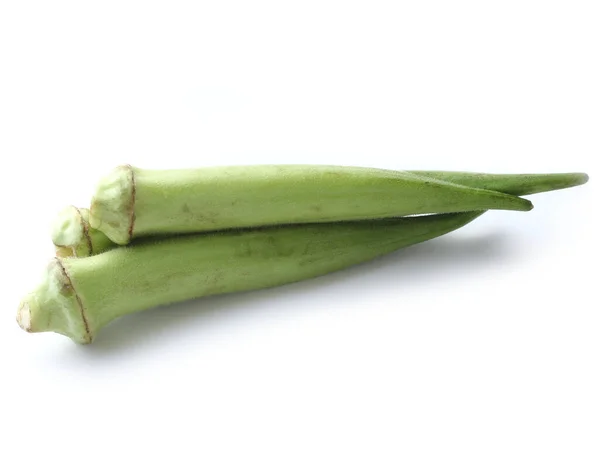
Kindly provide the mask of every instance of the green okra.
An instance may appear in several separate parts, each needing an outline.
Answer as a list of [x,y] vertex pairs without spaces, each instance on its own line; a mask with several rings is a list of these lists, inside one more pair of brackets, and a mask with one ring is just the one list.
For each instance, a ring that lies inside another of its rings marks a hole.
[[[495,191],[507,194],[520,196],[561,189],[577,186],[585,183],[588,178],[586,174],[580,173],[534,174],[493,174],[470,172],[431,171],[409,171],[417,176],[431,178],[468,187]],[[82,208],[69,207],[59,214],[53,226],[52,237],[56,247],[58,256],[75,256],[82,257],[100,253],[116,246],[109,238],[100,231],[90,226],[88,218],[89,210]]]
[[562,189],[578,186],[586,183],[589,178],[587,174],[583,173],[563,173],[541,174],[493,174],[472,172],[436,171],[409,171],[413,174],[470,187],[501,192],[507,194],[521,196]]
[[214,232],[153,240],[149,239],[87,258],[55,258],[48,266],[42,283],[21,302],[17,315],[18,324],[28,332],[53,331],[67,336],[79,343],[90,343],[102,327],[120,316],[158,306],[204,296],[271,287],[315,277],[375,258],[398,249],[443,235],[466,225],[484,212],[466,212],[391,219],[294,225]]
[[188,233],[281,224],[331,222],[394,217],[432,213],[441,213],[496,209],[527,211],[533,207],[528,200],[499,192],[464,186],[406,172],[355,167],[306,165],[265,165],[172,170],[146,170],[123,165],[102,179],[98,185],[90,207],[90,225],[107,235],[115,243],[126,244],[136,237]]
[[89,223],[89,210],[85,208],[78,208],[74,206],[69,206],[59,212],[52,225],[51,234],[52,240],[55,246],[56,255],[60,257],[71,257],[69,256],[83,257],[104,252],[110,248],[114,247],[114,243],[102,232],[91,227]]

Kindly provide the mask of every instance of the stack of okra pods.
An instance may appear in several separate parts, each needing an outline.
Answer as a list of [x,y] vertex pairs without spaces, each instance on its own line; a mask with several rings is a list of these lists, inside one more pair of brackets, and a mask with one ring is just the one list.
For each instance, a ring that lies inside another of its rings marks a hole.
[[401,248],[440,236],[462,227],[488,210],[530,211],[532,203],[518,196],[583,185],[589,177],[582,173],[506,175],[439,171],[396,171],[353,167],[288,165],[206,168],[182,170],[144,170],[128,166],[118,167],[99,182],[89,209],[68,207],[58,215],[52,233],[57,256],[47,267],[42,282],[20,302],[17,315],[18,324],[28,332],[54,331],[82,344],[91,343],[102,327],[120,316],[165,304],[216,294],[270,287],[318,276],[366,261]]

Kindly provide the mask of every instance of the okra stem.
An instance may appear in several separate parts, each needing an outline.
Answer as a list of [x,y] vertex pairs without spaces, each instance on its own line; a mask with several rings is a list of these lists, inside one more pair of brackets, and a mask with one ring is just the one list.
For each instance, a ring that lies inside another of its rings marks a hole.
[[372,259],[395,250],[440,236],[464,226],[484,212],[467,212],[392,219],[280,226],[247,230],[233,230],[145,241],[86,258],[57,258],[48,266],[42,283],[21,302],[17,316],[20,326],[28,332],[53,331],[67,336],[79,343],[90,343],[102,327],[120,316],[165,304],[211,295],[270,287],[312,278]]
[[90,224],[104,233],[117,244],[125,244],[135,237],[153,235],[163,235],[280,224],[330,222],[394,217],[430,213],[440,213],[495,209],[527,211],[533,207],[528,200],[498,192],[463,186],[405,172],[355,167],[329,166],[285,165],[281,166],[252,166],[222,167],[176,170],[146,170],[122,165],[100,181],[90,207]]
[[60,257],[68,257],[73,256],[80,257],[84,257],[103,252],[115,245],[104,233],[91,227],[89,223],[89,210],[85,208],[78,208],[74,206],[69,206],[59,212],[52,225],[51,235],[56,251],[56,255]]

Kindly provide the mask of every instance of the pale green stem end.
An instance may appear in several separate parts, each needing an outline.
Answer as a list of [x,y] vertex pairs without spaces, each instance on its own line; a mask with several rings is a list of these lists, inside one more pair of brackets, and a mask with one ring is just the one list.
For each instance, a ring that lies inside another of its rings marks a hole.
[[123,245],[127,244],[132,238],[135,216],[134,212],[135,202],[135,178],[133,168],[128,165],[118,167],[106,176],[102,178],[96,187],[96,191],[91,203],[89,221],[92,227],[103,232],[115,243]]
[[56,249],[56,255],[59,257],[85,257],[104,252],[115,245],[113,242],[102,232],[91,227],[89,223],[89,210],[85,208],[78,208],[74,206],[70,206],[60,211],[52,225],[51,236]]
[[51,331],[67,336],[78,343],[85,344],[91,342],[92,336],[82,304],[70,281],[69,277],[59,259],[55,258],[48,266],[43,279],[36,289],[28,294],[20,303],[17,314],[17,321],[22,330],[32,333]]

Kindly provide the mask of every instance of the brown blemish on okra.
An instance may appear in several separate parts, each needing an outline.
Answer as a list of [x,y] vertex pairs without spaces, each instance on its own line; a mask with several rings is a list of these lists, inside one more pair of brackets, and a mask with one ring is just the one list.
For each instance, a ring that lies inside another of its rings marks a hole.
[[130,221],[130,225],[128,230],[129,240],[133,239],[133,233],[135,222],[135,212],[136,190],[136,181],[134,171],[132,165],[126,165],[130,172],[131,180],[132,193],[131,200]]
[[[83,234],[87,243],[90,255],[94,254],[94,249],[92,243],[91,236],[90,238],[89,224],[87,220],[85,220],[80,209],[78,208],[74,208],[76,209],[80,219],[82,226],[83,230]],[[75,251],[73,251],[73,256],[75,256]]]
[[78,306],[80,310],[81,316],[85,331],[86,335],[85,336],[88,341],[91,342],[92,338],[88,321],[86,315],[84,306],[79,295],[75,289],[72,282],[71,278],[68,273],[66,269],[59,258],[55,258],[60,269],[63,275],[68,283],[63,283],[63,289],[69,291],[74,295]]

